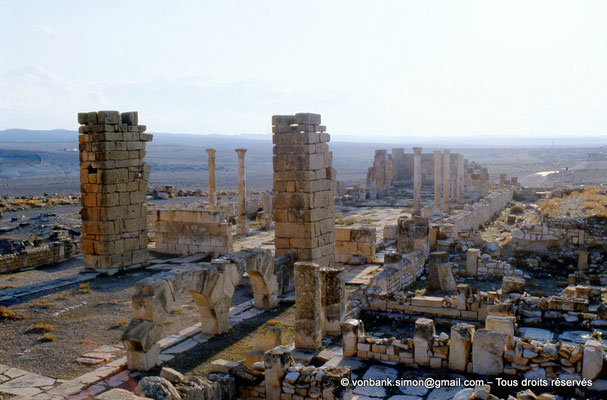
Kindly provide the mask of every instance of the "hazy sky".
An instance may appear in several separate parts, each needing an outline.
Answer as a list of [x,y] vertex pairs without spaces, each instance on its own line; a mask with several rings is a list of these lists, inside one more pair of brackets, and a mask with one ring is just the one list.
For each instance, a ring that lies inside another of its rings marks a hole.
[[482,135],[550,136],[607,135],[607,1],[452,1],[352,1],[225,0],[219,1],[0,1],[0,128],[77,129],[76,112],[109,109],[139,111],[141,122],[154,132],[223,133],[269,133],[271,115],[304,112],[321,113],[330,133],[373,138],[384,137]]

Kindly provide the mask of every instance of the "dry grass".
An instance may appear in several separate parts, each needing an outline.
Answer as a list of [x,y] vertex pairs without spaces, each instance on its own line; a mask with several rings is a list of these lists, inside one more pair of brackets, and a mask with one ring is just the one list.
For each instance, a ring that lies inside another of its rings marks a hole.
[[114,321],[112,325],[112,328],[117,329],[123,327],[127,325],[129,321],[128,318],[121,318],[119,319]]
[[47,332],[42,336],[40,340],[44,342],[55,342],[56,340],[56,336],[53,334]]
[[41,332],[49,332],[54,330],[54,327],[51,325],[46,323],[40,322],[39,321],[32,329],[32,331]]
[[589,187],[575,190],[561,198],[553,198],[542,201],[539,205],[540,210],[547,213],[550,216],[555,216],[565,211],[564,208],[568,206],[569,210],[578,209],[583,210],[585,217],[592,218],[607,218],[607,191],[599,187]]
[[88,283],[81,283],[78,288],[77,291],[77,293],[82,294],[90,293],[91,291],[90,284]]
[[8,308],[4,306],[0,306],[0,320],[4,319],[9,320],[15,320],[24,319],[25,317],[24,315],[18,312],[12,311],[8,309]]
[[48,302],[48,300],[44,299],[39,299],[41,300],[36,300],[32,303],[32,307],[40,308],[44,308],[44,309],[52,307],[52,303]]

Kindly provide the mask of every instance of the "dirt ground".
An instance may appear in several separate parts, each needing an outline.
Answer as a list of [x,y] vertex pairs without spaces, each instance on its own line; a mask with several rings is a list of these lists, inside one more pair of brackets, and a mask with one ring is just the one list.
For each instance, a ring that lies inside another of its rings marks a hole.
[[[134,284],[138,281],[157,272],[152,270],[139,270],[111,276],[99,276],[83,286],[73,285],[53,293],[33,297],[14,305],[8,306],[8,310],[18,315],[18,319],[0,319],[0,363],[48,376],[65,379],[73,378],[99,366],[92,367],[75,363],[78,357],[103,345],[121,347],[121,335],[130,318],[130,310]],[[72,262],[48,269],[31,270],[0,277],[3,286],[11,285],[18,286],[40,282],[78,273],[82,263]],[[199,320],[198,310],[189,296],[184,296],[172,311],[172,316],[165,330],[165,336],[176,333],[185,328],[196,324]],[[250,286],[239,286],[233,297],[233,306],[252,298]],[[48,324],[51,330],[47,332],[55,336],[55,342],[42,341],[43,331],[37,331],[33,328],[39,323]]]

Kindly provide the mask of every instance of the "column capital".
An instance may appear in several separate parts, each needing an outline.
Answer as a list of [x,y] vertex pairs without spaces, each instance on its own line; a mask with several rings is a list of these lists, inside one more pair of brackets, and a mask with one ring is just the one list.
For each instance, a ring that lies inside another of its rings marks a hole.
[[422,150],[422,147],[414,147],[412,148],[415,154],[421,154]]
[[247,149],[235,149],[235,150],[238,154],[239,157],[244,157],[245,153],[246,153]]
[[215,155],[216,151],[216,149],[211,148],[207,148],[209,149],[206,149],[206,153],[207,152],[209,156],[211,156]]

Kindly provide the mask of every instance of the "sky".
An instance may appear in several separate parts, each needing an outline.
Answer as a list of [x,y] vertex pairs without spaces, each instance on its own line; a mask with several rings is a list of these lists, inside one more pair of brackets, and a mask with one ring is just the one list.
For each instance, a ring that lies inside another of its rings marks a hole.
[[40,1],[0,0],[0,129],[77,129],[77,112],[100,110],[139,111],[139,120],[152,132],[242,134],[270,134],[272,114],[320,113],[329,133],[362,140],[397,137],[427,137],[490,136],[502,138],[604,136],[607,132],[607,1],[493,1],[317,0],[128,1]]

